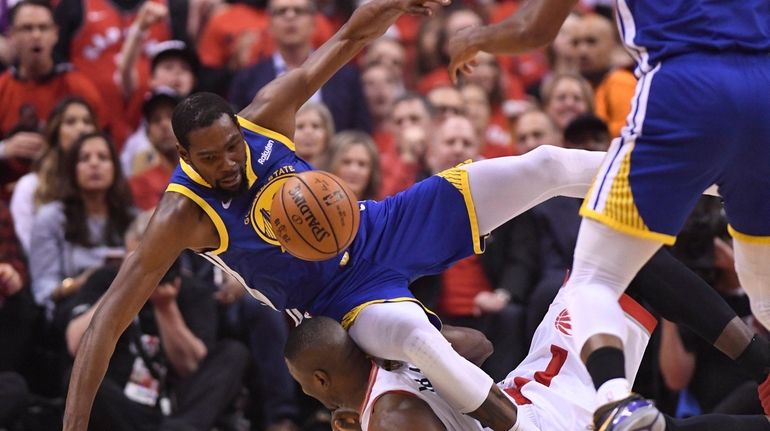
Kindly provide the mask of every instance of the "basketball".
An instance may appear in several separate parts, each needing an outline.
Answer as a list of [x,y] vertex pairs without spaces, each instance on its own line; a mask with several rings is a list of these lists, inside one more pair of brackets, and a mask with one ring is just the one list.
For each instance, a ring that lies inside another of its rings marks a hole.
[[360,221],[358,202],[354,194],[343,180],[329,173],[321,171],[306,171],[286,180],[273,198],[270,216],[273,231],[281,245],[292,255],[303,260],[314,261],[326,260],[337,256],[351,244],[357,232]]

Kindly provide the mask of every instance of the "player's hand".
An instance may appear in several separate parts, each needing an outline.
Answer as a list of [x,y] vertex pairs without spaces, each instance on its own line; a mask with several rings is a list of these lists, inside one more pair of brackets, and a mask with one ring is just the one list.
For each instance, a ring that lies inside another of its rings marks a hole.
[[20,291],[23,286],[21,276],[17,270],[11,265],[7,263],[0,263],[0,297],[8,298]]
[[146,31],[153,25],[168,16],[168,9],[165,5],[147,0],[140,8],[135,21],[141,31]]
[[448,5],[452,2],[449,0],[397,0],[400,8],[402,10],[406,13],[420,15],[430,16],[435,12],[433,11]]
[[453,83],[457,84],[458,76],[460,72],[467,74],[471,73],[476,64],[475,58],[480,49],[471,42],[471,37],[474,27],[468,27],[460,30],[450,37],[448,48],[450,58],[449,69],[449,73]]
[[41,155],[46,146],[45,138],[40,133],[32,132],[19,132],[14,134],[4,141],[5,145],[4,153],[6,158],[11,158],[16,157],[28,159],[35,159]]

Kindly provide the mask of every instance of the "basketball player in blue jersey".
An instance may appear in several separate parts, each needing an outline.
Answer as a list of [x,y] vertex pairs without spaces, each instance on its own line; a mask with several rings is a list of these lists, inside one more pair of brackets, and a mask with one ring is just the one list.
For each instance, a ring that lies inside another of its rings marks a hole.
[[[582,208],[583,220],[575,253],[571,278],[567,286],[576,342],[598,390],[598,405],[595,421],[596,430],[612,430],[633,422],[633,415],[618,426],[613,422],[629,412],[624,406],[639,401],[631,394],[624,372],[622,313],[616,301],[636,272],[662,244],[672,244],[702,190],[716,182],[723,197],[734,243],[736,267],[741,283],[751,299],[753,313],[766,327],[770,327],[770,96],[770,4],[767,0],[721,1],[693,0],[616,0],[617,25],[625,46],[636,60],[638,84],[626,126],[613,143]],[[577,0],[532,0],[500,24],[466,29],[453,36],[450,42],[450,74],[472,69],[474,56],[479,50],[494,53],[516,53],[539,47],[551,41]],[[770,382],[760,384],[760,396],[770,396]]]
[[458,412],[468,413],[496,431],[516,428],[516,408],[480,369],[457,354],[437,329],[438,321],[413,299],[407,284],[420,275],[440,272],[454,262],[482,249],[482,237],[517,214],[555,195],[582,196],[587,190],[604,156],[598,153],[543,147],[524,156],[490,160],[455,168],[423,181],[403,193],[380,202],[365,201],[360,204],[361,222],[354,243],[340,256],[320,263],[298,260],[282,250],[270,227],[269,210],[272,197],[285,179],[311,167],[295,155],[293,141],[296,111],[343,65],[352,59],[362,47],[382,34],[404,12],[429,12],[428,7],[442,5],[449,0],[371,0],[357,9],[347,24],[298,68],[288,72],[261,90],[252,103],[236,115],[222,98],[208,93],[193,94],[178,105],[171,120],[178,140],[179,165],[137,251],[128,257],[100,304],[81,343],[72,374],[65,415],[65,430],[86,430],[91,405],[119,334],[126,328],[179,253],[185,249],[195,250],[241,282],[256,299],[276,309],[285,309],[298,320],[306,313],[328,316],[344,324],[358,344],[372,356],[411,362],[423,369],[436,388]]

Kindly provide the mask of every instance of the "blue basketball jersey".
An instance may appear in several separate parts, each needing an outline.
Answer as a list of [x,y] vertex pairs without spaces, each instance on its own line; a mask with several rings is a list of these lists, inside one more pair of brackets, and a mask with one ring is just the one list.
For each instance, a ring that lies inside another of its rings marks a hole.
[[321,288],[328,282],[339,267],[339,258],[321,262],[312,262],[296,259],[282,249],[269,223],[269,214],[272,198],[285,180],[299,172],[310,170],[311,166],[295,155],[293,142],[284,136],[256,125],[241,117],[237,117],[246,142],[246,179],[248,183],[248,191],[227,201],[223,201],[205,180],[189,165],[182,161],[173,174],[167,191],[180,193],[194,201],[205,211],[216,227],[220,240],[219,248],[201,254],[210,261],[240,281],[253,296],[265,304],[277,309],[307,308]]
[[643,0],[617,0],[616,10],[619,30],[624,43],[637,62],[641,73],[649,72],[662,59],[687,52],[704,51],[728,51],[770,53],[770,0],[667,0],[663,1]]

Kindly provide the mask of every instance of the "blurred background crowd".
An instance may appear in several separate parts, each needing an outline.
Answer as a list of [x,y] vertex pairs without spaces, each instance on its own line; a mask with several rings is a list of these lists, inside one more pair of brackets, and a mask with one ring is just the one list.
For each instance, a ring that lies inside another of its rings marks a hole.
[[[124,255],[135,248],[178,160],[170,118],[177,102],[194,91],[218,92],[239,111],[269,81],[298,66],[342,25],[357,7],[356,0],[0,0],[0,331],[0,430],[59,430],[71,361],[98,301],[111,282]],[[360,199],[381,199],[463,161],[522,154],[543,145],[603,151],[623,127],[635,88],[632,60],[620,46],[609,0],[582,1],[566,21],[554,43],[540,50],[517,56],[477,55],[477,67],[454,86],[447,72],[447,36],[467,26],[498,22],[519,8],[519,0],[458,0],[430,18],[406,16],[328,81],[296,115],[296,154],[345,180]],[[91,423],[94,430],[329,430],[329,412],[300,392],[286,370],[281,351],[290,326],[282,314],[260,305],[234,281],[192,253],[181,256],[120,340],[97,398]],[[483,368],[499,380],[524,357],[534,331],[563,282],[571,261],[579,224],[579,199],[557,198],[541,204],[491,233],[485,254],[468,258],[441,274],[416,280],[413,293],[447,323],[478,328],[494,343],[495,351]],[[662,321],[655,332],[635,389],[659,401],[663,411],[681,416],[710,412],[761,413],[754,381],[709,345],[673,323]],[[725,219],[718,198],[703,198],[672,252],[713,286],[741,316],[760,333],[736,277]],[[528,187],[524,184],[499,184],[503,187]]]

